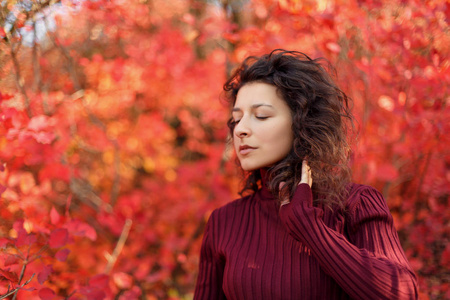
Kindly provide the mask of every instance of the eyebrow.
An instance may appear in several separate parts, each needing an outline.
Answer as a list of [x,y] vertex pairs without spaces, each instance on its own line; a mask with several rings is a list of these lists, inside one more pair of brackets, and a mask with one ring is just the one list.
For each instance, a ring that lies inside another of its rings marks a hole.
[[[250,107],[253,109],[263,106],[266,106],[272,108],[273,108],[273,106],[268,104],[255,104]],[[232,110],[232,112],[241,111],[241,109],[237,107],[234,107]]]

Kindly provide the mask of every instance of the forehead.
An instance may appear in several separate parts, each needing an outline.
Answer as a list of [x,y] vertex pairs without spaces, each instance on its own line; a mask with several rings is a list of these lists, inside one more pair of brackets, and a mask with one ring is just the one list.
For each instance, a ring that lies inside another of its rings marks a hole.
[[275,86],[269,84],[258,82],[254,82],[252,83],[248,83],[241,87],[238,92],[235,103],[234,108],[238,108],[242,109],[253,106],[261,104],[264,106],[269,105],[275,108],[287,105],[283,99],[280,96]]

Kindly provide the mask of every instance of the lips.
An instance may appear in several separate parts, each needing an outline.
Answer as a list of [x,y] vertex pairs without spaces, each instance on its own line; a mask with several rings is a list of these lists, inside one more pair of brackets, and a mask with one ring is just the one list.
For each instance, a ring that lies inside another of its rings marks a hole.
[[257,148],[246,145],[241,145],[239,148],[239,152],[241,155],[245,155],[251,152]]

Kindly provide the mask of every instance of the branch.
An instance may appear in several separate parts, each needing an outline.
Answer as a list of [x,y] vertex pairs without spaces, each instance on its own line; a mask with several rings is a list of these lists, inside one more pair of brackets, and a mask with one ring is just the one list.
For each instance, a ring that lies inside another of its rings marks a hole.
[[105,256],[108,262],[108,263],[105,269],[105,273],[110,273],[116,262],[116,261],[122,250],[128,237],[128,235],[132,225],[132,221],[131,219],[127,219],[124,225],[119,239],[114,250],[112,255],[108,254],[110,253],[105,253]]
[[[34,92],[40,91],[40,88],[42,84],[41,75],[40,65],[38,59],[38,44],[36,40],[37,34],[36,24],[36,20],[34,18],[33,23],[33,38],[34,36],[32,51],[32,62],[34,79],[33,88]],[[45,111],[45,106],[44,109]]]
[[120,166],[120,149],[117,140],[111,140],[114,146],[114,177],[112,186],[111,191],[110,202],[112,207],[113,206],[114,207],[117,201],[119,195],[120,189],[120,176],[119,172]]
[[[102,130],[109,141],[113,145],[114,149],[114,175],[113,182],[110,195],[110,202],[111,206],[115,206],[120,190],[120,148],[119,144],[116,139],[109,138],[106,132],[107,130],[106,126],[96,115],[92,113],[86,105],[83,106],[91,122]],[[78,76],[73,59],[70,55],[66,48],[57,43],[56,39],[56,34],[52,34],[48,33],[51,40],[54,45],[62,54],[68,62],[68,68],[74,87],[77,91],[72,95],[72,99],[76,99],[80,98],[84,101],[84,88],[82,88]]]
[[[61,46],[59,42],[57,42],[57,38],[55,33],[51,33],[48,29],[46,32],[52,43],[61,53],[68,63],[68,68],[70,76],[74,85],[74,89],[78,91],[78,90],[82,90],[80,82],[78,78],[78,75],[74,66],[75,65],[73,61],[73,59],[70,54],[65,47]],[[46,27],[49,28],[47,21],[47,20],[44,16],[44,22]]]
[[104,203],[102,199],[96,194],[93,188],[88,181],[87,181],[71,176],[69,187],[73,194],[77,196],[80,200],[89,205],[97,211],[102,207],[109,213],[112,213],[112,208],[110,204]]
[[26,285],[29,284],[34,277],[35,273],[33,273],[29,279],[23,284],[6,294],[2,295],[0,295],[0,300],[3,299],[5,299],[10,296],[14,294],[13,300],[17,298],[16,297],[18,293],[18,291]]
[[[23,268],[22,266],[21,274],[20,274],[18,283],[20,286],[20,284],[22,280],[26,269],[27,263],[24,263]],[[18,294],[18,293],[19,292],[15,293],[12,300],[15,300]],[[17,290],[18,292],[18,289]]]
[[[28,117],[32,118],[32,112],[30,106],[30,98],[29,98],[25,88],[24,81],[21,75],[20,65],[18,60],[17,55],[22,45],[22,39],[19,40],[16,47],[14,46],[13,39],[13,34],[18,30],[13,22],[13,27],[6,32],[6,39],[8,43],[10,50],[10,55],[13,62],[14,67],[15,79],[16,83],[21,94],[23,95],[25,103],[25,107]],[[36,40],[36,34],[35,15],[40,12],[44,10],[45,8],[60,2],[60,0],[49,0],[47,1],[43,1],[38,3],[34,3],[32,8],[30,11],[26,11],[27,20],[32,20],[33,22],[34,37]],[[40,74],[37,74],[37,71],[40,72],[36,65],[37,57],[37,44],[35,40],[33,50],[33,65],[35,80],[35,89],[37,84],[40,84]],[[2,19],[6,19],[5,11],[1,10],[2,14]],[[17,7],[16,5],[13,7]]]
[[22,44],[22,39],[20,39],[16,48],[15,50],[14,47],[12,40],[12,37],[10,33],[11,32],[6,32],[6,35],[9,42],[8,44],[10,49],[10,55],[14,66],[15,80],[19,90],[24,97],[25,103],[25,107],[28,117],[32,118],[32,113],[30,107],[30,100],[26,92],[24,85],[24,81],[21,75],[20,66],[17,58],[17,54],[20,49],[20,47]]

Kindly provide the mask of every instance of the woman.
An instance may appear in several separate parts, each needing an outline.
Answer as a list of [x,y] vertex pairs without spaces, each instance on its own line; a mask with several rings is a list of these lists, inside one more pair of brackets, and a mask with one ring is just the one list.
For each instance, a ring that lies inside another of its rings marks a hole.
[[299,52],[276,50],[266,56],[247,58],[224,86],[232,106],[232,116],[229,123],[235,150],[241,167],[247,175],[243,192],[249,191],[253,193],[213,211],[206,226],[202,244],[199,270],[194,299],[417,299],[417,281],[401,247],[391,214],[381,194],[371,187],[350,183],[350,173],[348,165],[347,123],[352,122],[346,95],[338,88],[320,63]]

